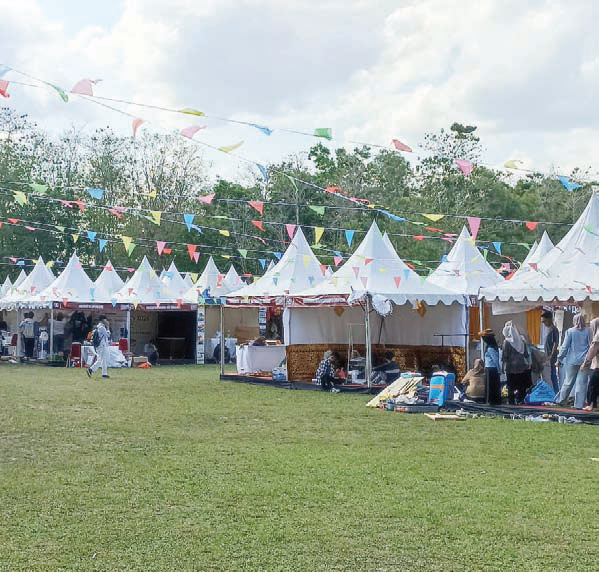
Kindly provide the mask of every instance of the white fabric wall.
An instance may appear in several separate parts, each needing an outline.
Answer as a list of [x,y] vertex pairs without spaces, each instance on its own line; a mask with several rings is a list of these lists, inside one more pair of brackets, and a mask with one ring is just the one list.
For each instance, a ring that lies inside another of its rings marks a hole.
[[[371,312],[371,339],[374,344],[420,345],[441,345],[441,337],[434,336],[435,333],[466,333],[466,313],[463,305],[455,303],[450,306],[439,304],[435,306],[427,306],[427,311],[422,318],[413,310],[411,305],[393,306],[393,314],[383,319],[375,312]],[[332,307],[307,308],[303,307],[286,308],[283,317],[286,345],[329,343],[348,343],[351,329],[354,343],[365,344],[364,312],[361,307],[345,307],[342,315],[338,316]],[[464,336],[445,337],[445,345],[464,346]]]
[[[224,307],[224,332],[226,337],[233,337],[237,325],[258,327],[258,307],[244,307],[242,308]],[[220,329],[220,306],[205,306],[206,312],[206,323],[205,330],[207,339],[214,337]]]

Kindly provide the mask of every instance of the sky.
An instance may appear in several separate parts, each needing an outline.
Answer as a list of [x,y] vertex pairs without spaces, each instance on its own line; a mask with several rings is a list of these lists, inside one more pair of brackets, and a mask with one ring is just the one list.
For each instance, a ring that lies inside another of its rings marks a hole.
[[[94,3],[77,0],[0,0],[0,63],[69,89],[82,78],[103,80],[94,87],[94,94],[175,109],[188,107],[201,110],[211,117],[200,118],[120,104],[115,106],[146,121],[141,129],[165,132],[193,125],[207,126],[194,139],[216,147],[244,141],[237,154],[262,165],[306,152],[312,144],[323,140],[277,130],[283,128],[311,133],[318,127],[332,127],[334,137],[330,147],[353,146],[353,140],[387,146],[395,137],[416,148],[426,133],[449,127],[454,121],[478,126],[486,164],[501,165],[508,159],[520,159],[528,169],[566,174],[576,167],[599,171],[599,116],[596,112],[599,90],[599,3],[582,0],[272,0],[106,0]],[[43,128],[55,133],[73,127],[87,131],[108,126],[122,134],[131,134],[131,118],[72,95],[67,105],[50,88],[36,89],[12,84],[9,98],[0,102],[28,115]],[[230,178],[247,176],[249,166],[238,158],[206,148],[205,156],[215,174]],[[251,127],[219,121],[214,116],[252,122],[274,129],[270,137]],[[25,81],[16,71],[8,71],[3,80]]]

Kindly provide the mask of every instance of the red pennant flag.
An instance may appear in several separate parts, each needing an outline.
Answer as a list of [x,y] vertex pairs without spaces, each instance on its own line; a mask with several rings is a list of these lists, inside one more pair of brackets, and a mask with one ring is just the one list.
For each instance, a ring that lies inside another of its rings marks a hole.
[[426,238],[422,235],[415,235],[412,237],[416,240],[417,240],[421,241],[425,239]]
[[415,266],[409,263],[406,263],[406,264],[411,270],[415,270]]
[[353,269],[356,279],[357,278],[359,274],[360,269],[358,268],[360,267],[355,267],[351,268]]
[[340,192],[341,190],[341,188],[336,186],[328,186],[330,187],[326,187],[325,191],[329,193],[333,193]]
[[2,228],[3,222],[0,222],[0,231]]
[[256,210],[263,216],[263,202],[259,201],[248,201],[248,205],[255,209]]
[[396,149],[400,151],[412,152],[411,148],[400,141],[396,139],[392,139],[392,143],[395,148]]
[[163,254],[168,255],[170,255],[172,253],[172,249],[170,248],[163,248]]
[[401,280],[401,277],[399,276],[394,276],[394,281],[397,288],[399,288]]
[[294,239],[293,238],[295,232],[296,226],[295,224],[286,224],[285,226],[290,239]]
[[221,287],[222,285],[223,280],[225,275],[219,274],[217,276],[217,287]]
[[7,91],[9,84],[9,82],[5,80],[0,80],[0,95],[1,95],[6,98],[9,98],[10,96]]
[[132,268],[130,267],[125,270],[129,273],[131,273],[135,272],[135,268]]
[[76,201],[71,201],[72,203],[77,205],[81,213],[84,213],[85,211],[85,203],[82,201],[78,200]]
[[73,206],[70,202],[70,201],[65,200],[61,199],[59,199],[59,202],[64,206],[68,208],[73,208]]
[[18,224],[20,221],[20,219],[12,218],[7,218],[8,222],[14,225]]
[[63,307],[66,307],[68,302],[68,299],[66,298],[64,298],[62,299]]
[[586,290],[590,293],[592,293],[592,288],[589,284],[585,285]]
[[327,266],[323,264],[320,264],[320,268],[323,275],[323,277],[326,273]]
[[159,255],[162,255],[166,242],[164,241],[156,241],[157,251]]
[[428,226],[430,227],[425,227],[426,230],[439,233],[444,233],[444,231],[440,229],[435,227],[432,227]]
[[371,263],[374,259],[372,258],[365,258],[364,264],[367,265]]
[[538,271],[538,263],[534,262],[530,262],[529,265],[534,271]]
[[526,222],[526,226],[528,230],[533,231],[535,230],[539,223],[537,222]]
[[190,258],[191,259],[193,260],[194,258],[195,252],[196,254],[197,245],[191,244],[187,244],[187,247]]
[[211,204],[215,196],[215,193],[213,193],[200,197],[197,198],[198,201],[205,204]]
[[258,221],[252,220],[251,223],[257,228],[263,232],[264,232],[263,224],[262,221]]
[[115,206],[108,209],[108,210],[119,219],[123,218],[122,217],[122,213],[123,213],[127,210],[125,207]]
[[343,261],[343,257],[339,256],[334,256],[334,258],[333,258],[335,266],[339,266],[339,264]]
[[182,307],[182,303],[183,303],[182,299],[177,299],[177,304],[178,308],[181,308]]

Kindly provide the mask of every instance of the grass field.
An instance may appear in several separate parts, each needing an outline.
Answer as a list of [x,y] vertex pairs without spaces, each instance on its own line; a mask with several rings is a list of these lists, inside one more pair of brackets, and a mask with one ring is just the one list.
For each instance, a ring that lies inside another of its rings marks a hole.
[[87,379],[83,370],[0,365],[0,570],[286,570],[595,570],[599,568],[599,520],[596,513],[599,470],[599,434],[597,427],[473,419],[457,423],[430,421],[422,416],[390,413],[365,408],[367,396],[295,391],[220,382],[215,367],[172,367],[111,371],[111,380]]

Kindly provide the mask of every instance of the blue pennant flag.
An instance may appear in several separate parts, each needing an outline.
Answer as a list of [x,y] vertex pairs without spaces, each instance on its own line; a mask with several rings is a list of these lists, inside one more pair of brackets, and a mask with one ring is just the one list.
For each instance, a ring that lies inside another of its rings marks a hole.
[[494,242],[492,243],[494,247],[498,254],[501,254],[501,242]]
[[266,183],[270,182],[269,181],[269,178],[268,173],[265,167],[258,163],[256,164],[262,175]]
[[87,236],[90,241],[94,242],[96,238],[97,232],[91,231],[87,231]]
[[410,275],[410,270],[411,269],[408,268],[404,269],[404,280],[408,280],[408,279]]
[[276,285],[277,285],[278,281],[278,277],[273,277],[272,280],[273,280],[273,284]]
[[441,260],[442,263],[448,261],[448,259],[447,255],[442,255]]
[[192,225],[195,215],[193,214],[184,214],[183,217],[188,231],[191,231],[192,227]]
[[353,239],[355,231],[353,230],[345,230],[345,235],[348,246],[351,246]]
[[266,259],[259,259],[259,262],[263,270],[265,269],[266,263]]
[[270,128],[256,124],[252,123],[249,123],[249,125],[259,130],[265,134],[266,135],[270,135],[272,134],[272,130]]
[[191,228],[195,230],[200,234],[203,234],[202,228],[197,225],[191,225]]
[[570,181],[569,177],[565,176],[558,176],[558,180],[562,183],[566,190],[571,191],[581,187],[581,185],[579,184],[570,182]]
[[90,188],[86,190],[93,198],[98,199],[102,199],[104,193],[104,189],[96,189]]
[[99,249],[101,253],[104,250],[107,243],[108,242],[107,239],[98,239]]
[[280,260],[282,256],[282,253],[279,252],[275,252],[273,253],[276,258]]
[[380,212],[385,215],[392,220],[396,221],[397,222],[406,222],[406,219],[393,214],[385,210],[380,209],[376,209]]

